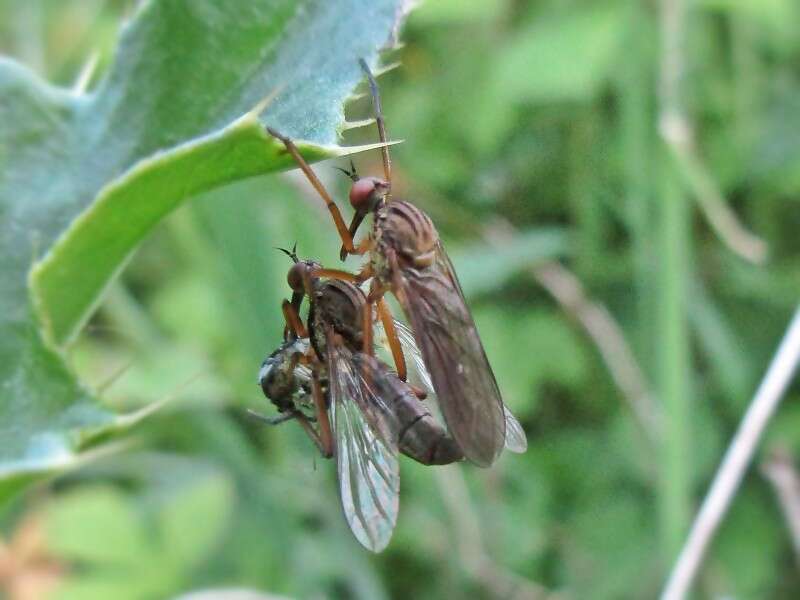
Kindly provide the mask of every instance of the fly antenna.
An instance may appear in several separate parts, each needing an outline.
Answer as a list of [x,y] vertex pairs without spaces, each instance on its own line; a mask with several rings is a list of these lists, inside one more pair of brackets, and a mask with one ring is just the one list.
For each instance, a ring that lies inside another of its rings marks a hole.
[[350,163],[350,171],[344,168],[338,167],[333,167],[343,173],[354,182],[359,180],[355,166],[351,158]]
[[297,244],[295,243],[291,251],[280,247],[275,247],[275,249],[282,252],[291,258],[294,263],[298,263],[299,261],[296,252],[296,248]]
[[377,127],[378,127],[379,139],[382,144],[381,150],[383,162],[384,175],[387,183],[391,186],[391,161],[387,144],[387,138],[385,124],[382,113],[379,91],[376,81],[365,60],[360,58],[359,63],[367,78],[369,85]]

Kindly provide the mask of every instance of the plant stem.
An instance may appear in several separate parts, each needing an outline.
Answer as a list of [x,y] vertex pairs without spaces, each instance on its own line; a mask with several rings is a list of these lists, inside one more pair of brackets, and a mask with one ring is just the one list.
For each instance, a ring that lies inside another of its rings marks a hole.
[[799,305],[785,335],[724,457],[668,581],[661,600],[681,600],[686,596],[708,546],[731,502],[756,449],[759,440],[785,392],[800,362],[800,307]]
[[662,176],[661,204],[659,217],[661,258],[659,273],[659,306],[656,337],[658,341],[658,387],[665,417],[664,426],[661,489],[661,518],[663,549],[667,560],[671,560],[679,549],[689,521],[690,507],[689,428],[690,387],[689,346],[686,300],[690,219],[690,205],[667,161]]
[[678,166],[671,150],[687,136],[688,120],[683,101],[682,83],[685,75],[685,44],[686,8],[684,0],[661,0],[659,19],[661,41],[659,75],[659,131],[664,143],[661,148],[659,225],[660,255],[658,295],[659,305],[656,334],[659,351],[657,384],[664,409],[664,428],[660,507],[662,551],[666,560],[671,561],[678,551],[689,521],[691,496],[690,491],[689,434],[690,381],[691,377],[687,311],[687,303],[691,218],[689,199],[679,183]]

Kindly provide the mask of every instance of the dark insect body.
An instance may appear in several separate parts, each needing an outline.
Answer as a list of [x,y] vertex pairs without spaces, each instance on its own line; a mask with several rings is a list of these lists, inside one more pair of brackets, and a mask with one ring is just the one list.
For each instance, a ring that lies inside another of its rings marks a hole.
[[[354,372],[387,413],[381,416],[382,423],[377,428],[389,426],[396,429],[399,451],[424,464],[448,464],[463,458],[463,454],[453,440],[420,401],[421,392],[399,378],[385,363],[363,351],[363,332],[364,312],[367,302],[364,293],[352,283],[334,279],[322,280],[312,275],[313,270],[305,276],[311,293],[308,321],[308,332],[312,347],[326,367],[327,380],[335,382],[343,361],[355,366]],[[335,357],[339,360],[334,364],[331,357]]]
[[[291,140],[270,129],[271,134],[281,140],[326,203],[342,240],[341,256],[369,253],[369,260],[357,275],[330,269],[322,269],[318,274],[356,282],[371,280],[370,290],[364,310],[362,346],[365,355],[372,352],[372,306],[376,306],[386,332],[400,379],[406,378],[405,357],[394,330],[388,323],[392,321],[383,295],[389,290],[397,298],[408,320],[428,371],[447,427],[468,460],[479,466],[489,466],[496,460],[504,446],[525,447],[523,430],[507,432],[508,417],[492,370],[487,358],[455,272],[430,218],[412,203],[393,200],[391,196],[391,164],[377,86],[366,64],[361,61],[370,84],[382,151],[385,180],[373,177],[359,178],[353,169],[344,172],[353,180],[349,200],[356,212],[348,228],[335,203],[311,169],[302,158]],[[373,213],[373,223],[369,236],[355,247],[353,239],[363,219]],[[507,438],[510,434],[515,438],[510,445]]]
[[[311,261],[296,261],[287,278],[294,292],[292,302],[285,301],[283,308],[287,323],[286,340],[263,364],[259,377],[262,390],[282,414],[274,419],[260,418],[272,424],[296,418],[324,456],[336,458],[340,496],[345,516],[356,538],[369,550],[380,551],[388,543],[396,521],[399,501],[399,478],[398,451],[424,464],[447,464],[464,458],[458,446],[420,401],[421,392],[397,377],[383,361],[362,352],[364,311],[367,304],[365,295],[355,285],[337,280],[323,280],[313,274],[319,266]],[[298,310],[304,296],[310,298],[307,328],[300,320]],[[313,405],[315,417],[306,414]]]
[[[397,430],[397,441],[400,452],[425,465],[438,465],[447,464],[463,459],[463,454],[452,438],[425,407],[419,398],[420,392],[402,380],[382,361],[362,352],[363,337],[362,324],[366,298],[363,292],[352,284],[339,280],[317,281],[314,284],[314,297],[309,314],[309,335],[313,346],[319,357],[328,357],[331,343],[343,345],[346,350],[345,358],[355,366],[355,371],[364,381],[374,396],[380,399],[391,415],[389,421]],[[342,347],[333,352],[343,353]]]

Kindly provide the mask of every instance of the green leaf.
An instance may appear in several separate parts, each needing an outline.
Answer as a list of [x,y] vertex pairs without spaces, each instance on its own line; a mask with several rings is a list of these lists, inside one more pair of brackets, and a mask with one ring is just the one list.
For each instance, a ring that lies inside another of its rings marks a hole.
[[[106,286],[157,222],[189,196],[223,183],[289,167],[290,160],[263,130],[266,123],[294,138],[309,161],[356,151],[335,145],[344,123],[343,106],[362,77],[356,60],[360,57],[375,65],[378,50],[392,41],[407,4],[401,0],[324,2],[308,0],[262,2],[194,0],[143,3],[123,32],[111,67],[95,91],[84,93],[53,87],[16,62],[0,58],[0,270],[0,375],[4,402],[0,411],[0,479],[51,471],[73,463],[77,452],[109,428],[126,425],[76,382],[58,355],[91,313]],[[0,495],[14,486],[1,485]]]

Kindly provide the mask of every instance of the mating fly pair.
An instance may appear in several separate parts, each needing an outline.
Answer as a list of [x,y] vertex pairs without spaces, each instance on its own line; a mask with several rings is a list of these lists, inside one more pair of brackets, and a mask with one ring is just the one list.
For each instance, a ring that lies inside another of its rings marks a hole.
[[[271,419],[256,415],[272,424],[296,419],[325,457],[335,456],[340,496],[345,516],[352,531],[361,544],[376,553],[387,545],[396,522],[399,506],[399,451],[425,465],[452,463],[464,457],[460,448],[419,400],[428,394],[419,387],[403,381],[385,363],[363,350],[364,337],[363,316],[367,303],[365,294],[351,282],[317,277],[318,264],[311,261],[300,261],[292,250],[290,255],[294,261],[287,278],[293,291],[292,302],[284,301],[283,308],[286,324],[283,344],[263,362],[258,380],[265,394],[282,414]],[[298,317],[303,298],[309,298],[307,325]],[[402,337],[412,341],[412,334],[398,323]],[[412,343],[406,348],[409,355],[419,361]]]
[[[425,463],[440,464],[465,458],[479,466],[491,466],[504,447],[521,452],[527,447],[524,432],[506,409],[452,265],[428,215],[410,203],[391,198],[391,164],[377,86],[365,62],[360,61],[371,90],[382,151],[384,178],[358,178],[354,169],[346,173],[353,179],[349,200],[356,212],[348,228],[334,201],[289,138],[269,128],[271,134],[282,141],[327,206],[342,241],[341,256],[369,254],[369,259],[356,274],[296,259],[288,278],[294,293],[292,301],[283,304],[287,327],[284,344],[265,362],[260,379],[265,393],[287,417],[297,419],[326,456],[336,456],[342,502],[350,527],[364,546],[377,551],[385,545],[396,520],[398,480],[397,449],[419,460],[413,453],[443,443],[443,459]],[[418,365],[419,380],[430,382],[451,439],[420,402],[426,393],[406,381],[410,365]],[[375,357],[375,315],[390,348],[396,373]],[[388,291],[396,297],[410,325],[411,332],[394,320],[384,296]],[[353,242],[359,226],[370,212],[374,215],[371,232],[358,246]],[[298,314],[303,298],[309,298],[309,316],[305,327]],[[406,436],[419,425],[419,442],[410,447]],[[365,296],[357,286],[368,283],[370,292]]]

